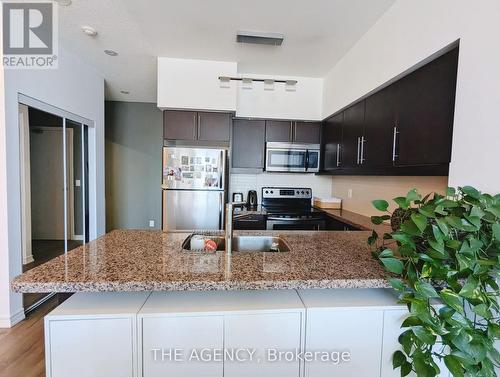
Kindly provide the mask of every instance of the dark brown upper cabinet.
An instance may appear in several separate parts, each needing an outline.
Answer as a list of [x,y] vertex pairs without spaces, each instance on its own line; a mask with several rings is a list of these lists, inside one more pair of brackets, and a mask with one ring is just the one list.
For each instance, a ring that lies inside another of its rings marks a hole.
[[365,102],[365,125],[363,143],[363,166],[372,167],[381,167],[393,165],[393,134],[396,126],[397,114],[397,97],[393,86],[389,86],[367,98]]
[[[458,59],[457,47],[406,76],[327,119],[324,123],[323,140],[323,170],[334,174],[357,175],[447,175],[451,158],[452,138]],[[340,165],[335,169],[337,153],[339,157]],[[335,144],[340,144],[341,153],[338,153]]]
[[363,160],[362,155],[364,151],[363,148],[364,124],[365,108],[365,101],[361,101],[348,108],[344,112],[342,154],[342,168],[357,168],[362,164]]
[[293,121],[283,121],[267,120],[266,122],[265,120],[266,140],[268,142],[293,142]]
[[294,142],[300,143],[315,144],[319,144],[321,137],[321,122],[315,122],[296,121],[294,124]]
[[458,59],[458,48],[440,57],[400,80],[397,84],[397,92],[399,99],[399,114],[396,132],[396,152],[395,165],[403,166],[439,164],[448,164],[451,160],[452,135]]
[[321,122],[294,121],[266,120],[266,142],[300,143],[317,144],[320,144]]
[[231,115],[226,113],[221,113],[200,112],[198,115],[198,140],[209,141],[229,141],[230,137]]
[[264,169],[264,155],[265,145],[266,123],[264,120],[233,119],[232,146],[232,169],[241,169],[261,171]]
[[324,146],[323,169],[327,171],[337,170],[341,168],[342,160],[341,148],[342,146],[342,134],[344,117],[344,113],[342,112],[329,118],[324,122],[323,135]]
[[164,138],[169,140],[192,141],[228,142],[230,138],[231,114],[227,113],[211,112],[200,112],[173,110],[166,110],[164,113]]
[[172,140],[188,140],[193,141],[197,139],[197,112],[188,111],[166,110],[164,113],[164,138]]

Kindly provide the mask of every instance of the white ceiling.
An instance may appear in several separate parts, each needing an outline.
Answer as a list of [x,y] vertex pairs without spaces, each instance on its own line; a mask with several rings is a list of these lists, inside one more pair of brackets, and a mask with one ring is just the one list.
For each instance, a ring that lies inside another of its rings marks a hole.
[[[61,43],[95,67],[106,79],[106,98],[113,100],[156,102],[156,56],[231,61],[237,61],[239,73],[252,73],[276,75],[323,77],[396,0],[156,0],[73,0],[69,7],[60,7],[59,17],[60,27],[59,32]],[[238,30],[282,33],[286,37],[281,47],[241,44],[234,41]],[[81,29],[81,25],[89,25],[97,29],[98,35],[94,38],[86,36]],[[116,58],[104,54],[103,49],[111,49],[120,53]],[[121,94],[121,90],[131,91],[129,95]]]

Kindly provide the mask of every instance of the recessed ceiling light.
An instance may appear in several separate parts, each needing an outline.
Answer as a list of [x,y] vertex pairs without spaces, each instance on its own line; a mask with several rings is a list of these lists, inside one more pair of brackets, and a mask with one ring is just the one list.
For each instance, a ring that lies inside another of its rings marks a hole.
[[69,6],[72,2],[72,0],[55,0],[53,1],[62,6]]
[[89,36],[94,37],[98,34],[96,30],[92,27],[87,25],[83,25],[81,28],[84,33]]
[[120,93],[127,95],[131,93],[128,91],[122,90],[121,89]]
[[105,52],[104,53],[110,56],[117,56],[118,54],[117,52],[112,50],[107,49],[103,51]]

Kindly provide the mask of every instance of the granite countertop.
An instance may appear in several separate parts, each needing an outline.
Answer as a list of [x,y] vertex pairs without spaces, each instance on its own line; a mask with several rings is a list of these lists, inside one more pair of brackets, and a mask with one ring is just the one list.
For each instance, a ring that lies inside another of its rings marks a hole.
[[230,257],[223,251],[212,253],[181,250],[181,245],[188,233],[168,233],[159,231],[115,230],[86,245],[78,247],[67,254],[56,258],[15,278],[11,285],[13,291],[29,293],[44,292],[113,291],[208,290],[255,289],[358,288],[372,288],[388,287],[383,269],[372,258],[366,240],[370,233],[365,231],[349,232],[336,231],[308,232],[254,232],[245,231],[235,232],[235,235],[281,235],[291,248],[290,252],[271,253],[253,252],[234,252]]
[[355,227],[359,229],[370,231],[375,230],[381,237],[384,233],[388,233],[392,231],[390,225],[385,223],[378,225],[373,224],[370,217],[366,216],[346,210],[338,209],[320,209],[325,212],[330,216],[346,223]]

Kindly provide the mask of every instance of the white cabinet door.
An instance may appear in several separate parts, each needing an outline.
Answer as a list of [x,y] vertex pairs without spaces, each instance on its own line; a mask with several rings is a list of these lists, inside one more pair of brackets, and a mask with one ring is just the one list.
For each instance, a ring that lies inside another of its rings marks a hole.
[[45,331],[49,331],[47,343],[48,349],[47,375],[53,377],[131,377],[135,375],[133,363],[134,357],[133,322],[132,318],[111,318],[107,319],[65,320],[50,321]]
[[[380,359],[382,344],[383,311],[365,310],[344,310],[308,309],[306,324],[306,352],[327,351],[331,354],[328,360],[321,360],[307,361],[305,367],[307,377],[341,377],[380,376]],[[345,354],[342,360],[342,353]]]
[[299,360],[285,361],[274,360],[275,351],[301,351],[302,314],[295,312],[284,312],[286,313],[231,315],[225,316],[225,326],[224,330],[226,350],[248,349],[255,352],[253,361],[247,360],[242,362],[235,360],[226,360],[224,368],[224,377],[299,377],[301,366]]
[[212,350],[222,352],[223,346],[223,316],[177,316],[173,317],[142,317],[142,355],[143,377],[223,377],[223,361],[207,361],[212,355]]
[[[401,349],[398,339],[399,335],[406,330],[401,328],[401,325],[404,319],[408,315],[408,310],[388,310],[384,312],[384,324],[383,343],[381,377],[400,377],[400,368],[393,369],[392,364],[392,356],[395,351]],[[438,365],[441,371],[439,377],[448,377],[449,373],[443,362],[439,362]],[[417,376],[413,372],[408,376],[413,377]]]

